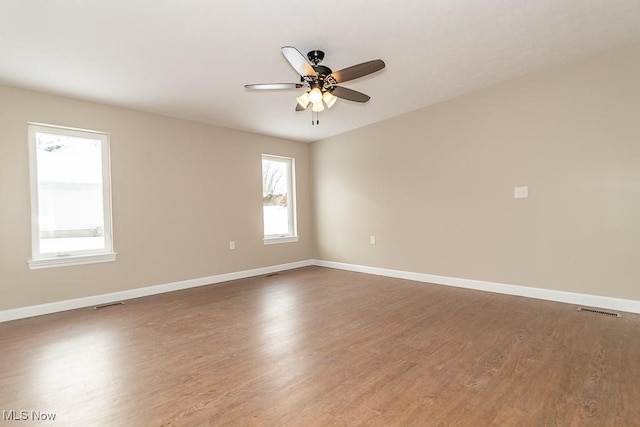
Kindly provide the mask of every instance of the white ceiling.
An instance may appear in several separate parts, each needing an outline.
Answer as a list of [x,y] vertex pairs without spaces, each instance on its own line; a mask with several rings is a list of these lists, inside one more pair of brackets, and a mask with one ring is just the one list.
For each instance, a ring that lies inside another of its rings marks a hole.
[[[640,0],[409,0],[392,2],[379,0],[325,0],[321,2],[245,0],[224,1],[206,0],[94,0],[0,0],[0,84],[17,86],[306,142],[328,137],[574,59],[640,40]],[[297,82],[299,78],[279,50],[284,45],[295,46],[303,53],[316,48],[327,52],[323,64],[335,70],[380,57],[387,63],[386,70],[342,85],[371,95],[372,99],[364,105],[339,99],[333,108],[320,114],[320,126],[311,126],[311,111],[295,112],[295,99],[302,91],[247,91],[244,83]]]

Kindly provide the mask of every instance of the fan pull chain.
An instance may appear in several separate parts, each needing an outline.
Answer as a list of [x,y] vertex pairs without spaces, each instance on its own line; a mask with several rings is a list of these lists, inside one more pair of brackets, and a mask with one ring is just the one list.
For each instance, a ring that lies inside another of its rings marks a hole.
[[312,125],[319,125],[318,113],[312,111]]

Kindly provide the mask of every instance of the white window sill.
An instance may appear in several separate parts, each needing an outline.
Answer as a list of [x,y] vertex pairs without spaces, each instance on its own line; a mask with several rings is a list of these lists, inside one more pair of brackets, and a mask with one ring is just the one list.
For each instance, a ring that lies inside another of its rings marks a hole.
[[298,236],[290,236],[286,237],[265,237],[263,241],[264,245],[268,245],[277,244],[283,243],[298,242],[299,238]]
[[30,269],[38,269],[58,267],[71,266],[115,261],[117,253],[110,253],[104,254],[81,255],[60,257],[28,260]]

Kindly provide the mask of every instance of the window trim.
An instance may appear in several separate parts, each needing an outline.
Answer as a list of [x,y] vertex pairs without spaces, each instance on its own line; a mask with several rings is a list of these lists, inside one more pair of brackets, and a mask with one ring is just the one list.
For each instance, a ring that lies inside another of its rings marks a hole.
[[264,245],[270,245],[284,243],[298,242],[299,240],[299,236],[295,235],[297,236],[282,237],[278,236],[272,237],[264,237],[263,242]]
[[[77,265],[115,261],[117,253],[113,250],[113,238],[110,161],[110,147],[109,134],[105,132],[32,122],[28,122],[28,137],[31,199],[31,233],[32,257],[28,262],[30,269],[36,269]],[[40,232],[39,215],[36,137],[37,132],[92,139],[100,139],[101,145],[103,204],[105,249],[80,250],[54,254],[50,253],[44,254],[40,252]]]
[[[298,242],[299,238],[297,231],[297,210],[295,168],[295,158],[268,154],[262,154],[261,160],[267,160],[283,162],[287,164],[287,187],[288,209],[289,213],[288,218],[289,222],[288,227],[290,231],[286,234],[263,235],[263,244],[268,245],[284,243]],[[264,206],[263,208],[263,234],[264,232]],[[262,173],[262,165],[261,170]]]

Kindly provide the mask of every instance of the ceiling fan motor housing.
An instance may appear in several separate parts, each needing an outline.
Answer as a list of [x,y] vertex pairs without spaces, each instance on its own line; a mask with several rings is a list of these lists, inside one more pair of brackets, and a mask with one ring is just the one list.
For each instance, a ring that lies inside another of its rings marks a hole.
[[327,76],[331,74],[332,72],[332,70],[328,67],[321,65],[314,65],[313,67],[316,72],[319,76]]

